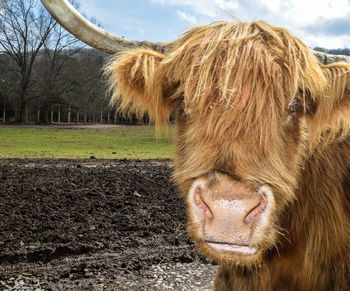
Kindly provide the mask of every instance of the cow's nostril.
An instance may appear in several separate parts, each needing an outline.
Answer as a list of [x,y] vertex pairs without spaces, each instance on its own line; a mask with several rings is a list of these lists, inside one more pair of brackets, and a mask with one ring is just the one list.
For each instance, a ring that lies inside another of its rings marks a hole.
[[266,209],[267,205],[267,199],[266,195],[261,195],[261,199],[258,205],[251,210],[246,216],[245,218],[245,222],[253,226],[257,223],[259,219],[262,214]]
[[202,190],[201,186],[197,186],[194,192],[194,196],[193,197],[195,204],[199,207],[203,214],[207,219],[211,219],[213,216],[211,212],[209,207],[208,206],[203,200],[201,196],[203,190]]

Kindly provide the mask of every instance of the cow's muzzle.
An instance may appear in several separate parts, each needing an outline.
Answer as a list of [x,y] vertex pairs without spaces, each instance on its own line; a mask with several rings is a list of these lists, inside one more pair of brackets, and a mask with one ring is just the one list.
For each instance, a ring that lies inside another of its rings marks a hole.
[[190,191],[189,200],[190,205],[193,209],[192,218],[196,221],[199,226],[199,234],[200,240],[208,246],[215,252],[232,252],[244,255],[250,255],[255,254],[258,250],[258,241],[254,236],[263,225],[268,211],[270,193],[263,188],[253,183],[247,182],[248,183],[239,182],[225,175],[216,173],[214,178],[207,176],[198,178],[193,184]]

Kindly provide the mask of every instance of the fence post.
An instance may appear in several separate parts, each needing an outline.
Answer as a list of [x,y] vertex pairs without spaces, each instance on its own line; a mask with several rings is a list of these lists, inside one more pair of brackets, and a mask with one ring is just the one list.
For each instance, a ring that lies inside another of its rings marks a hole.
[[51,125],[53,122],[53,118],[54,108],[53,110],[54,105],[52,103],[51,110]]
[[6,113],[5,102],[4,100],[3,114],[3,123],[7,122],[6,121]]
[[69,105],[68,108],[68,121],[67,119],[68,125],[71,121],[71,105]]
[[37,123],[40,123],[40,105],[38,105],[37,112]]

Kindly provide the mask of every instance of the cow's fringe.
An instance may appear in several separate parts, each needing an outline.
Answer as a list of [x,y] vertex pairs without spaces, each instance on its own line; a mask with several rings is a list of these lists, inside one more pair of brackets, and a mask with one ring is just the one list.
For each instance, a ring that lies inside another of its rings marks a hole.
[[[279,136],[279,129],[281,120],[286,111],[287,106],[299,91],[308,91],[314,100],[323,95],[326,85],[325,77],[316,58],[300,40],[289,34],[286,30],[269,25],[264,22],[260,21],[251,23],[237,22],[215,22],[209,25],[197,27],[189,31],[181,38],[174,42],[174,51],[161,62],[153,81],[161,84],[166,80],[175,80],[180,83],[184,94],[185,107],[192,108],[204,118],[207,118],[209,112],[214,110],[218,114],[210,114],[209,126],[206,127],[208,137],[214,132],[218,135],[226,135],[228,131],[232,139],[240,138],[244,139],[250,136],[258,137],[255,142],[263,152],[269,151],[273,137]],[[267,116],[269,121],[266,127]]]

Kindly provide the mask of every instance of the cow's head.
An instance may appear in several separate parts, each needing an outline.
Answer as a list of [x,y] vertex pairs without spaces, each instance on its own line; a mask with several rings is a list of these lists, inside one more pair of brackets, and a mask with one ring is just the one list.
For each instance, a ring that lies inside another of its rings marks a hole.
[[[207,256],[221,263],[250,266],[260,264],[271,250],[278,248],[288,223],[288,206],[295,200],[299,177],[303,162],[312,150],[312,145],[318,141],[322,126],[331,116],[325,95],[341,84],[341,79],[337,84],[328,82],[333,73],[332,68],[321,68],[317,59],[301,41],[283,29],[274,27],[264,22],[245,23],[216,22],[209,25],[194,28],[183,35],[180,39],[168,44],[166,54],[149,49],[134,49],[119,54],[107,65],[107,71],[111,76],[113,92],[112,102],[118,102],[122,110],[135,112],[141,115],[146,111],[157,126],[165,125],[171,112],[176,112],[176,138],[175,177],[187,204],[189,221],[188,228],[192,237]],[[343,85],[343,91],[337,89],[339,97],[347,90]]]
[[305,115],[312,116],[317,108],[317,98],[323,94],[326,85],[325,77],[316,59],[302,43],[283,29],[273,27],[263,22],[250,23],[237,23],[217,22],[210,25],[194,28],[172,43],[172,49],[167,56],[152,51],[140,49],[121,54],[110,63],[108,70],[113,80],[114,95],[113,100],[120,100],[123,110],[135,109],[139,113],[148,112],[158,125],[164,124],[172,111],[176,112],[177,135],[176,140],[175,178],[187,203],[190,233],[205,254],[218,261],[246,264],[259,262],[267,250],[276,247],[277,236],[284,233],[284,212],[287,206],[295,197],[299,171],[306,154],[308,135],[305,129]]

